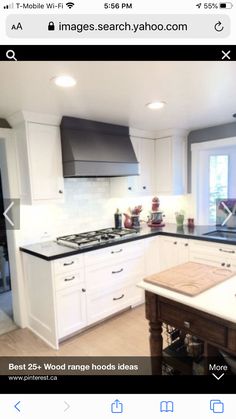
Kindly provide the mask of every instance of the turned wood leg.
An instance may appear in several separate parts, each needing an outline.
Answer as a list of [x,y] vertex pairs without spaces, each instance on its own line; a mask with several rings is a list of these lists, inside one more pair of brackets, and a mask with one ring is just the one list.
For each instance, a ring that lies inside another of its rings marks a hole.
[[158,299],[157,295],[147,291],[145,292],[146,312],[146,317],[149,321],[150,341],[149,339],[150,345],[150,350],[152,366],[152,375],[162,375],[162,340],[163,342],[162,335],[162,322],[158,318]]
[[162,373],[162,351],[163,347],[162,330],[162,322],[158,321],[153,322],[151,320],[149,323],[150,329],[149,327],[150,337],[149,341],[150,343],[150,349],[152,361],[152,374],[155,375],[161,375]]

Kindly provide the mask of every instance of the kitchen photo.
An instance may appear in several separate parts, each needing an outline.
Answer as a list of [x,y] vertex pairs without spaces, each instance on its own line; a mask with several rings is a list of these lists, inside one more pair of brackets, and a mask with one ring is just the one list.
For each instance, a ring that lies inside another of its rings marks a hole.
[[223,373],[236,374],[236,99],[236,62],[176,61],[10,61],[0,65],[0,308],[0,358],[9,357],[87,357],[91,359],[115,357],[119,359],[148,360],[151,374],[176,375],[190,375],[221,374],[224,365]]

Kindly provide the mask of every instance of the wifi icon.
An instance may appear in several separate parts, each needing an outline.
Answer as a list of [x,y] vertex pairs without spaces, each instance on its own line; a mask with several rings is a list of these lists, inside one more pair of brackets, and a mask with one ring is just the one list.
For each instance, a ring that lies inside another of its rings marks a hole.
[[67,5],[66,6],[70,9],[74,6],[74,3],[73,2],[69,2],[65,4]]

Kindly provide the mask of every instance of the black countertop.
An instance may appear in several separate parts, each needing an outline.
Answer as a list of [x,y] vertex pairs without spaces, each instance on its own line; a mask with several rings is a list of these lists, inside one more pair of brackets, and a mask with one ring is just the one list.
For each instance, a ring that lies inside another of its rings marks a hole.
[[[43,259],[49,261],[73,255],[87,252],[111,246],[155,236],[160,235],[172,236],[189,239],[201,240],[226,244],[236,245],[236,239],[230,239],[206,236],[203,235],[207,233],[216,230],[227,230],[226,228],[211,226],[196,226],[193,228],[188,228],[187,226],[177,227],[176,224],[166,224],[166,226],[161,228],[152,228],[145,226],[132,235],[122,238],[100,244],[94,245],[81,249],[74,249],[61,245],[60,245],[53,241],[44,242],[20,247],[21,251]],[[232,231],[232,229],[228,229],[228,231]]]

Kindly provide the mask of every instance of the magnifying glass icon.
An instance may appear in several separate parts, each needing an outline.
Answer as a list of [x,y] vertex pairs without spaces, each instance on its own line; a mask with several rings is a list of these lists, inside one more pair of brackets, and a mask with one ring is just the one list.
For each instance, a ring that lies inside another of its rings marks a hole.
[[9,50],[6,52],[6,56],[9,60],[13,60],[17,61],[16,57],[15,56],[15,52],[13,50]]

